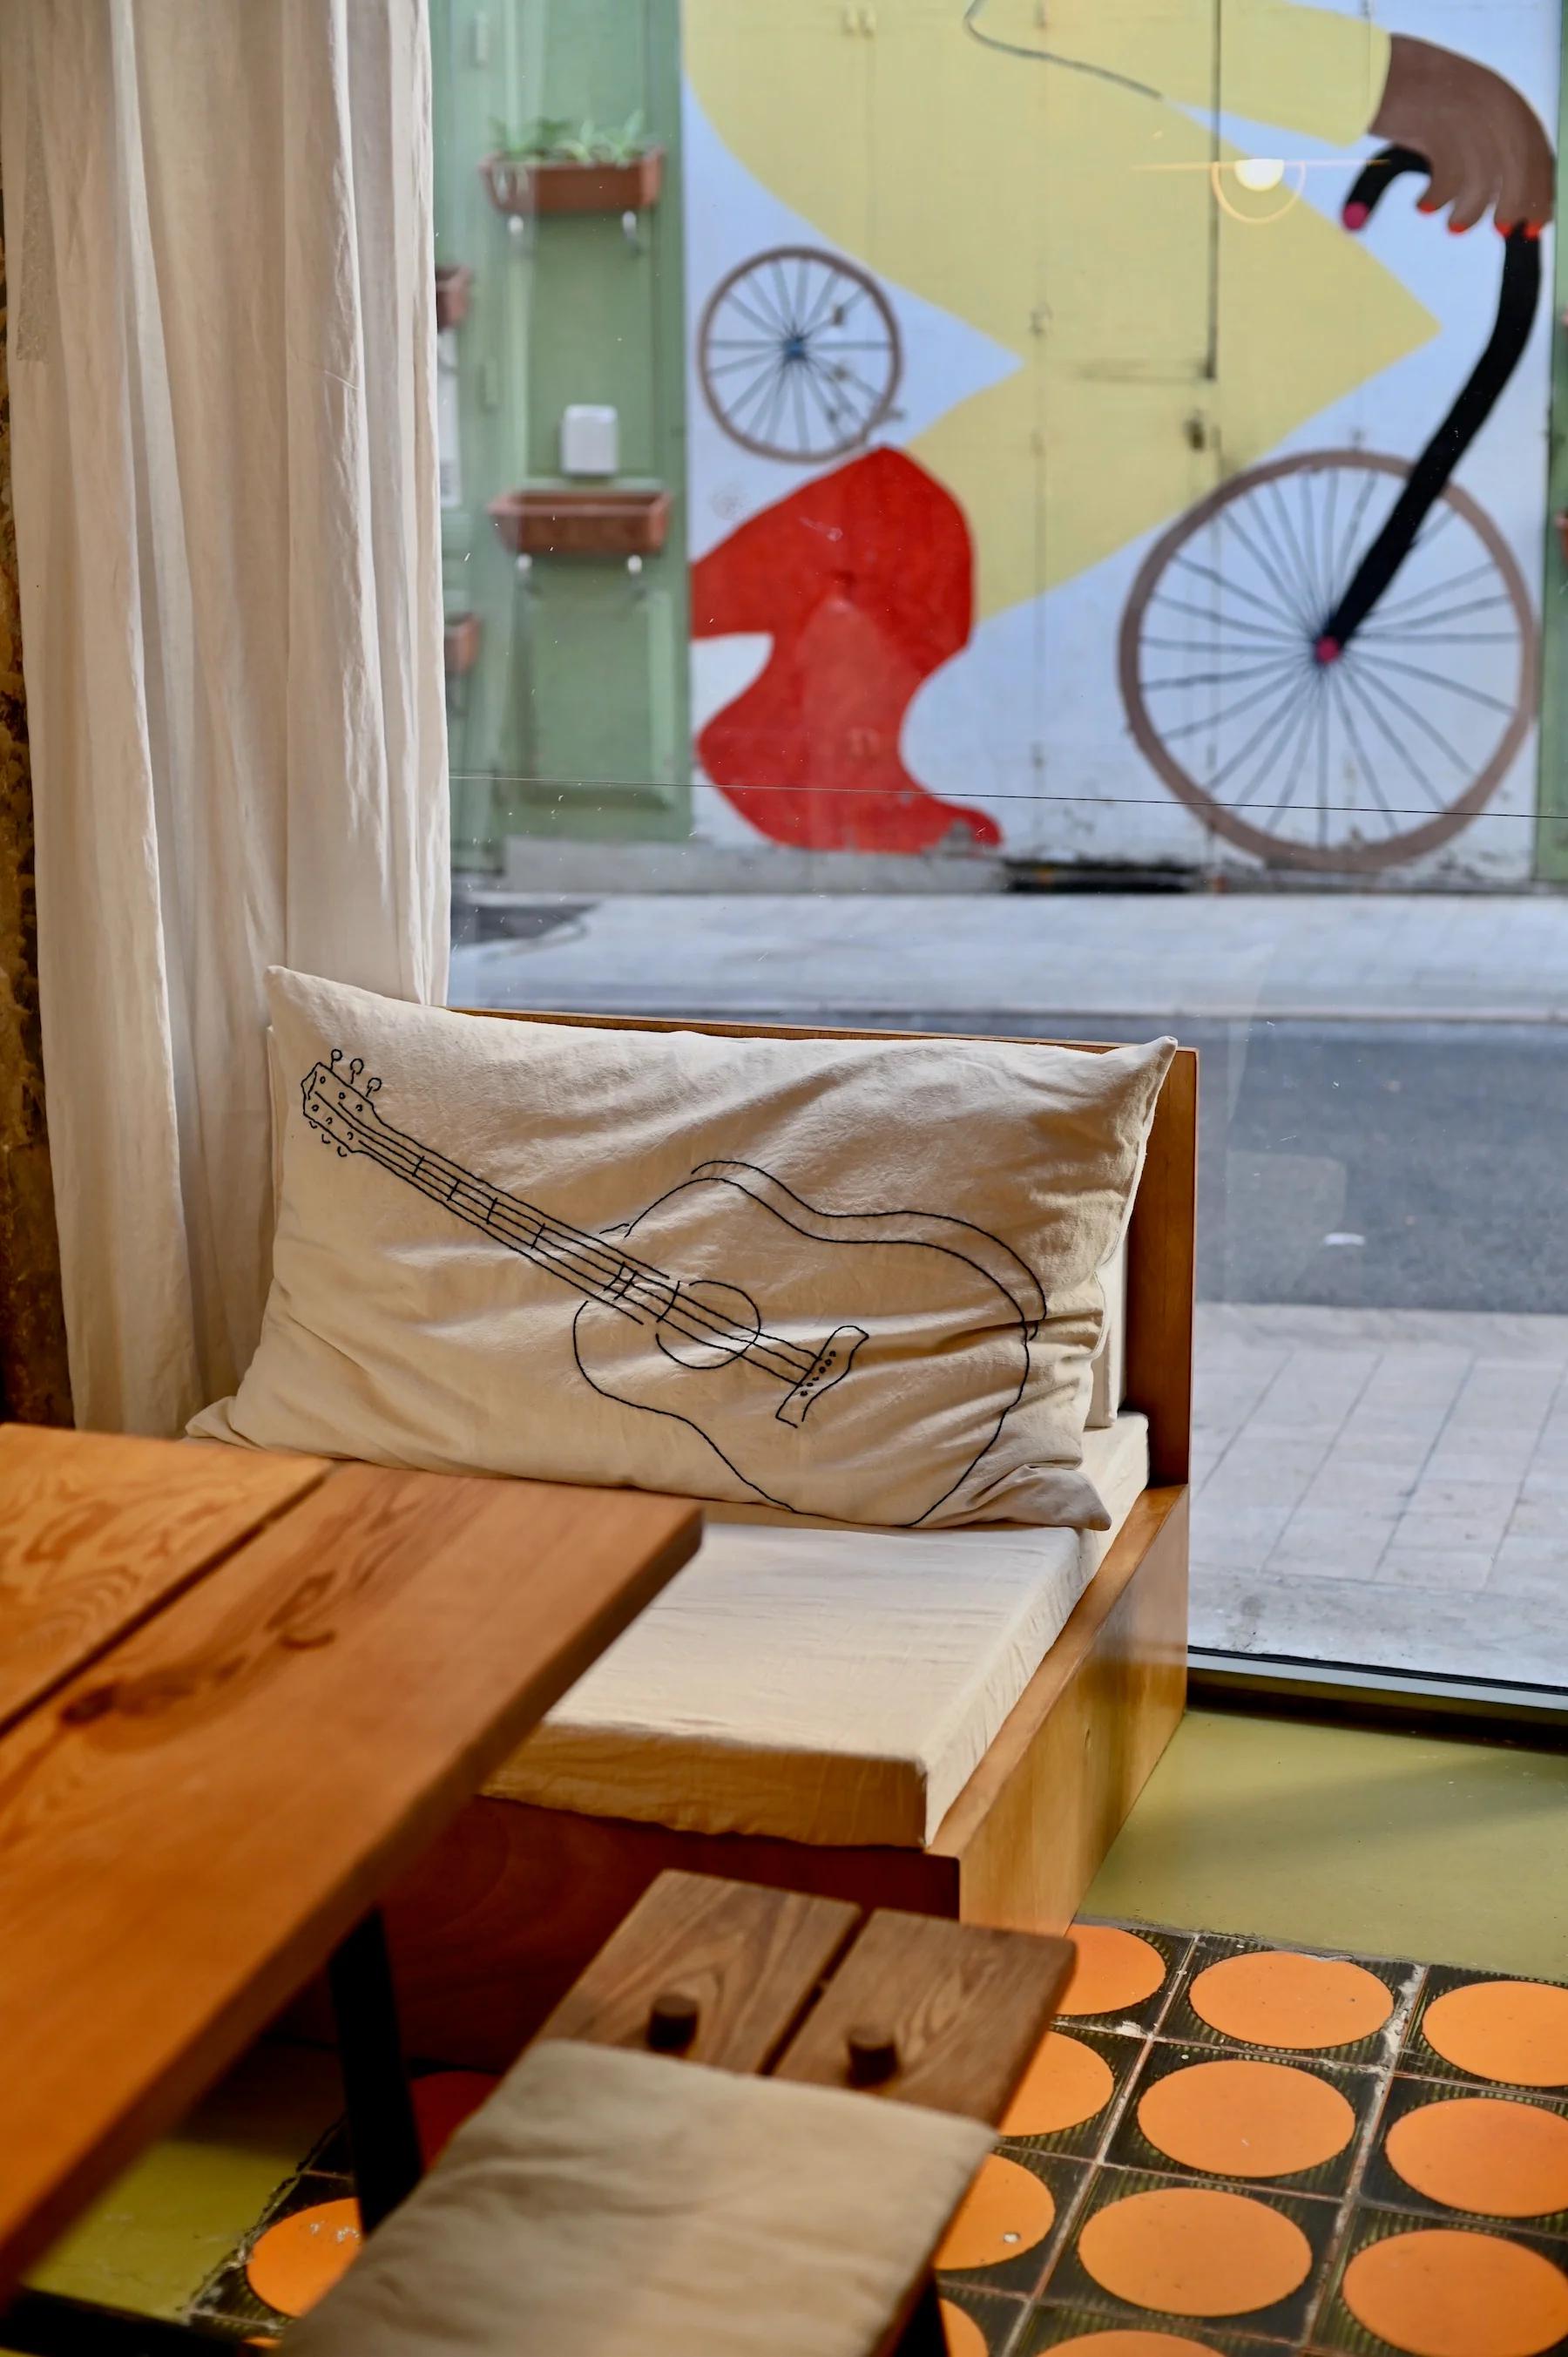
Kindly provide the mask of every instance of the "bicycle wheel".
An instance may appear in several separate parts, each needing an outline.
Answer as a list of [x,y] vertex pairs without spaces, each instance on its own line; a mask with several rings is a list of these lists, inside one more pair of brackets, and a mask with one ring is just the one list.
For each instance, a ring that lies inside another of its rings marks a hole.
[[1444,845],[1466,825],[1495,794],[1530,727],[1537,698],[1538,636],[1522,574],[1496,526],[1468,494],[1449,483],[1393,579],[1343,652],[1324,660],[1322,630],[1411,473],[1401,459],[1344,448],[1274,460],[1233,479],[1184,516],[1149,552],[1122,620],[1119,669],[1122,694],[1135,741],[1168,789],[1221,837],[1272,866],[1362,873],[1412,860]]
[[697,336],[698,373],[707,405],[726,435],[753,453],[803,464],[816,463],[861,448],[890,410],[901,374],[902,356],[896,319],[883,293],[865,273],[825,251],[790,245],[765,252],[740,265],[719,283],[703,311]]

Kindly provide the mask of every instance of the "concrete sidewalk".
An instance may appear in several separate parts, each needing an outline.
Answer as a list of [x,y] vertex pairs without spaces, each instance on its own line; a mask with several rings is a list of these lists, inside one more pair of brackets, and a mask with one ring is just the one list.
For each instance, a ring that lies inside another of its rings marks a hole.
[[1568,1318],[1200,1304],[1197,1321],[1192,1637],[1197,1646],[1568,1689]]
[[757,1011],[809,1021],[822,1007],[897,1023],[912,1013],[1122,1015],[1155,1020],[1300,1018],[1568,1022],[1568,893],[1481,896],[1291,894],[918,896],[624,896],[589,901],[489,896],[467,922],[516,935],[468,942],[455,951],[451,998],[461,1005],[744,1017]]

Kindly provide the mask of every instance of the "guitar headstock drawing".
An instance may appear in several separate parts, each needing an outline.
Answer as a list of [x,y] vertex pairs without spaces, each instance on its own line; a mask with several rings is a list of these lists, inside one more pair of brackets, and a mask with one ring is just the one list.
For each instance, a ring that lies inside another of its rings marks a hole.
[[333,1049],[328,1064],[317,1061],[300,1084],[305,1118],[328,1145],[335,1144],[340,1156],[369,1150],[368,1140],[383,1125],[372,1100],[382,1085],[379,1077],[365,1078],[364,1060],[356,1056],[345,1063],[342,1049]]
[[676,1420],[699,1437],[752,1496],[790,1511],[856,1520],[868,1454],[908,1449],[910,1432],[951,1431],[947,1451],[929,1452],[909,1481],[928,1501],[911,1528],[942,1505],[993,1447],[1029,1378],[1028,1342],[1047,1312],[1036,1275],[1005,1243],[966,1221],[934,1212],[833,1213],[809,1202],[770,1172],[742,1160],[706,1160],[627,1223],[602,1232],[582,1227],[481,1178],[384,1118],[363,1059],[335,1048],[300,1082],[305,1121],[342,1158],[360,1155],[579,1296],[571,1335],[577,1370],[606,1398]]

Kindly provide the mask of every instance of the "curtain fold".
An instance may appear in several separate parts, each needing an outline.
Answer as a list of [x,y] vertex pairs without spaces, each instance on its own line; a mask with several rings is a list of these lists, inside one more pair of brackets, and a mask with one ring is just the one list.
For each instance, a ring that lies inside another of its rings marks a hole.
[[446,996],[448,829],[441,635],[428,40],[421,0],[32,0],[0,11],[0,143],[13,297],[9,323],[15,496],[37,810],[39,966],[44,1049],[72,1384],[80,1422],[99,1427],[165,1433],[233,1384],[254,1346],[269,1273],[271,1200],[262,974],[278,963],[416,1000]]

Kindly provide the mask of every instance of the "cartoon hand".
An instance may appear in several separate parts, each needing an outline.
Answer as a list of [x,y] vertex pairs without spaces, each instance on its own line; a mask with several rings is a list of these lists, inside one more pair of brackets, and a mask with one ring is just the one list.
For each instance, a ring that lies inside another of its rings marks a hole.
[[1528,102],[1510,83],[1474,59],[1417,38],[1394,35],[1385,91],[1369,130],[1375,135],[1428,157],[1433,170],[1421,210],[1434,213],[1451,206],[1450,230],[1463,233],[1494,209],[1499,232],[1521,226],[1535,233],[1552,217],[1555,160],[1548,136]]

